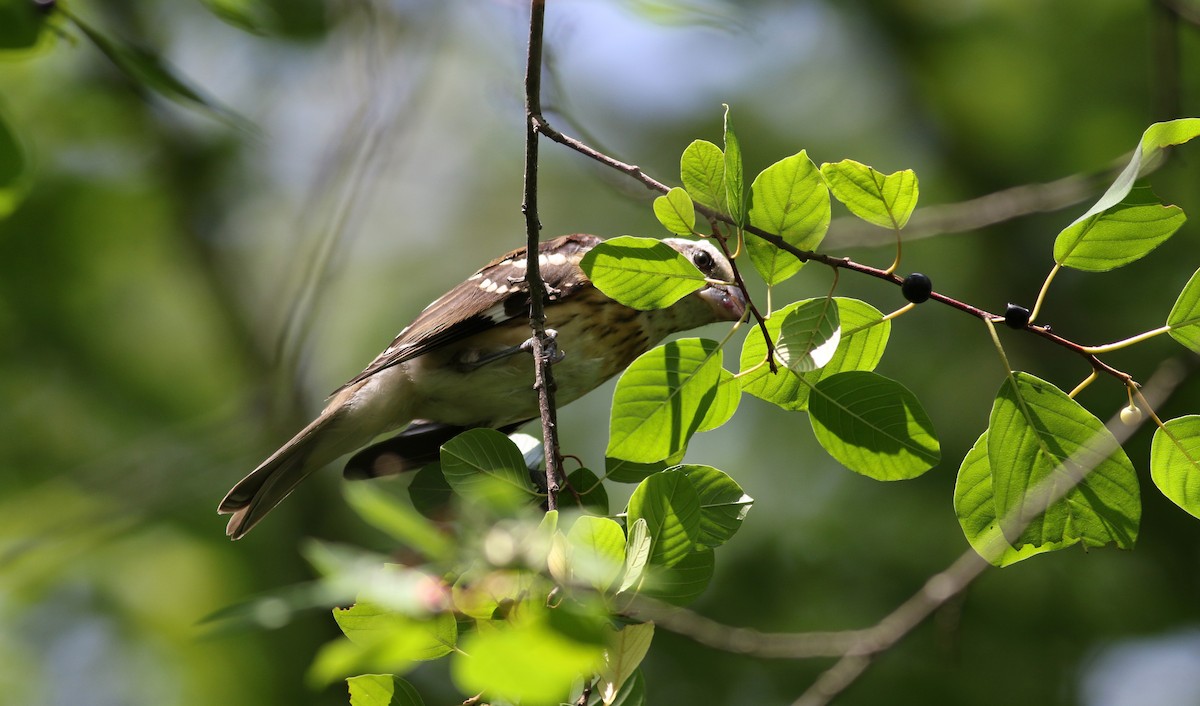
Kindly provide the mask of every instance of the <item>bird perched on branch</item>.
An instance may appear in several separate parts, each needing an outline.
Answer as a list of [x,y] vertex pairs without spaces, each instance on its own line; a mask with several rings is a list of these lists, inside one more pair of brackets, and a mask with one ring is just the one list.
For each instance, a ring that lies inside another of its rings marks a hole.
[[[532,357],[523,345],[530,337],[526,250],[522,248],[497,258],[428,306],[368,367],[334,392],[319,416],[230,490],[217,512],[231,515],[226,534],[239,539],[312,472],[383,434],[410,425],[398,435],[369,447],[352,457],[345,468],[346,478],[364,478],[410,470],[436,459],[440,445],[467,428],[492,427],[507,433],[538,416]],[[595,288],[578,265],[586,252],[602,240],[595,236],[575,233],[539,244],[539,268],[549,293],[545,309],[547,327],[554,330],[562,359],[553,367],[559,404],[569,403],[602,384],[667,335],[717,321],[741,319],[746,303],[741,291],[730,283],[734,277],[728,260],[710,242],[673,239],[664,241],[694,264],[712,283],[663,310],[638,311],[611,300]]]

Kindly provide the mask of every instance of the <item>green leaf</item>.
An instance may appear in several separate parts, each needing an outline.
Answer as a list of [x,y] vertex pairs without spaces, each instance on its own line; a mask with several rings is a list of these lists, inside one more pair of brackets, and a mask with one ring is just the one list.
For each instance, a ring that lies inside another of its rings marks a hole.
[[1154,433],[1151,451],[1151,475],[1155,484],[1166,497],[1193,516],[1200,517],[1200,415],[1189,415],[1168,421]]
[[931,422],[915,396],[900,383],[872,372],[852,371],[837,374],[819,381],[810,391],[809,416],[817,440],[828,453],[849,469],[878,480],[904,480],[921,475],[940,461],[940,446]]
[[1099,272],[1115,269],[1144,257],[1177,231],[1187,219],[1183,212],[1178,206],[1164,206],[1155,199],[1149,188],[1141,187],[1135,189],[1120,203],[1083,221],[1076,222],[1061,232],[1056,239],[1054,249],[1054,260],[1061,265],[1084,271]]
[[[995,509],[1005,536],[1014,547],[1052,545],[1056,548],[1081,542],[1088,546],[1102,546],[1111,542],[1122,548],[1131,548],[1136,538],[1141,509],[1138,483],[1135,470],[1119,444],[1102,423],[1058,388],[1027,373],[1017,372],[1005,380],[994,402],[988,430],[988,458],[991,467]],[[1066,494],[1041,511],[1053,495]]]
[[369,483],[353,483],[344,485],[344,493],[348,503],[356,513],[374,527],[386,533],[394,539],[432,559],[445,558],[452,549],[450,540],[424,518],[411,506],[390,495],[377,484]]
[[606,488],[599,478],[589,468],[581,467],[569,474],[567,480],[570,487],[579,497],[579,501],[583,510],[592,514],[603,516],[608,514],[609,500]]
[[667,470],[649,477],[636,488],[629,501],[627,512],[627,522],[634,523],[640,519],[645,521],[651,542],[650,563],[663,566],[671,566],[680,562],[696,547],[700,537],[701,513],[699,496],[694,486],[683,472],[676,470]]
[[719,380],[716,390],[716,394],[696,432],[711,431],[723,425],[732,418],[740,403],[741,395],[741,385],[739,380],[729,371],[721,367],[719,371]]
[[726,201],[729,208],[729,214],[739,226],[744,224],[746,216],[744,183],[742,158],[739,142],[735,134],[728,104],[723,104],[724,112],[724,178]]
[[434,462],[423,467],[415,473],[408,489],[410,499],[415,509],[426,518],[441,521],[449,519],[451,512],[451,506],[454,494],[441,469],[440,463]]
[[[778,235],[791,245],[802,250],[813,251],[818,247],[827,232],[831,217],[829,191],[818,170],[804,150],[768,167],[757,176],[751,186],[752,195],[749,221],[754,226]],[[771,285],[784,281],[798,272],[804,263],[791,254],[752,234],[746,234],[746,246],[755,268],[767,283]]]
[[486,620],[494,618],[501,607],[514,605],[531,592],[535,585],[535,575],[530,571],[510,569],[483,570],[477,568],[469,570],[458,577],[451,589],[452,598],[455,610],[478,620]]
[[683,472],[697,492],[700,504],[700,522],[698,543],[714,549],[724,543],[736,533],[752,506],[754,500],[745,493],[740,485],[721,470],[705,465],[688,464],[679,466],[674,469]]
[[350,641],[361,646],[369,647],[385,645],[393,655],[405,661],[426,661],[439,658],[451,652],[457,641],[457,623],[452,613],[446,612],[436,614],[428,618],[417,618],[389,610],[371,602],[359,601],[348,609],[334,608],[333,614],[338,626]]
[[274,24],[272,20],[273,12],[270,6],[258,0],[202,0],[203,4],[217,17],[231,25],[250,33],[258,35],[266,34],[269,27]]
[[424,706],[424,702],[415,688],[405,680],[390,674],[367,674],[347,678],[351,706]]
[[598,289],[611,298],[634,309],[645,310],[667,308],[687,295],[706,286],[706,278],[686,257],[665,243],[656,239],[621,236],[600,243],[586,253],[580,263],[580,267]]
[[624,684],[635,675],[651,644],[654,633],[654,623],[628,624],[621,629],[611,631],[608,647],[605,652],[605,665],[600,674],[596,688],[600,692],[602,704],[614,704]]
[[589,584],[598,591],[605,592],[621,574],[625,561],[625,533],[616,521],[606,518],[585,515],[578,518],[572,526],[566,538],[569,555],[569,562],[573,576]]
[[622,483],[638,483],[654,473],[661,471],[674,464],[668,459],[660,461],[641,463],[637,463],[610,457],[606,457],[606,479]]
[[1200,353],[1200,270],[1197,270],[1191,277],[1181,292],[1167,318],[1167,324],[1170,328],[1168,332],[1171,337],[1194,352]]
[[446,481],[456,493],[466,499],[497,508],[509,509],[536,498],[521,452],[507,436],[493,429],[479,428],[465,431],[441,447],[441,468]]
[[691,198],[686,190],[677,186],[669,190],[666,195],[657,197],[653,203],[653,207],[656,217],[669,232],[679,235],[693,235],[696,219],[694,206]]
[[403,672],[411,667],[413,662],[436,659],[452,652],[457,639],[457,624],[453,614],[445,613],[422,619],[387,610],[368,602],[360,602],[348,609],[334,609],[334,616],[346,637],[326,644],[318,653],[309,672],[308,681],[315,686],[327,684],[336,679],[365,671]]
[[[26,192],[28,185],[28,162],[24,151],[15,134],[0,114],[0,220],[6,217],[14,211]],[[0,18],[0,26],[2,26],[2,18]]]
[[1162,150],[1170,146],[1182,144],[1200,135],[1200,118],[1186,118],[1153,124],[1144,132],[1130,161],[1110,187],[1094,205],[1070,225],[1076,225],[1121,203],[1131,191],[1137,179],[1151,169],[1160,157]]
[[806,301],[787,313],[780,324],[780,332],[775,348],[777,359],[793,372],[804,373],[822,368],[832,360],[840,341],[841,330],[837,304],[831,296]]
[[1060,548],[1065,545],[1048,544],[1038,547],[1026,545],[1019,550],[1014,549],[1005,538],[997,520],[992,489],[992,473],[988,458],[987,432],[985,431],[964,458],[959,470],[954,491],[954,506],[960,524],[969,543],[980,556],[994,565],[1002,567],[1010,565],[1034,555]]
[[845,205],[855,216],[874,225],[899,231],[906,225],[917,203],[919,192],[918,180],[913,170],[908,169],[885,175],[869,166],[848,159],[840,162],[823,164],[820,170],[832,195]]
[[670,567],[650,566],[640,593],[676,606],[684,606],[696,600],[703,594],[710,582],[714,572],[714,551],[708,548],[702,548],[688,554],[678,563]]
[[695,202],[721,212],[728,212],[725,181],[725,155],[719,146],[704,140],[694,140],[684,151],[681,157],[681,181],[688,194]]
[[212,116],[242,124],[247,122],[226,108],[219,105],[200,93],[182,78],[158,55],[142,47],[107,36],[81,20],[78,16],[73,14],[71,20],[94,46],[137,86],[151,90],[172,101],[207,112]]
[[623,592],[641,582],[646,567],[649,562],[652,546],[652,541],[649,531],[647,522],[643,517],[628,521],[628,535],[625,554],[626,558],[623,577],[617,592]]
[[[783,370],[773,375],[765,364],[751,372],[746,373],[766,359],[766,340],[757,326],[748,332],[741,352],[740,366],[744,376],[740,378],[742,390],[788,410],[803,410],[808,408],[809,389],[820,380],[838,373],[850,370],[872,370],[881,359],[890,335],[890,321],[883,320],[883,314],[867,303],[850,298],[833,298],[837,302],[842,334],[837,349],[830,361],[821,369],[798,376]],[[773,339],[778,339],[783,321],[790,313],[814,300],[804,300],[787,306],[773,313],[767,323],[767,328]]]
[[545,615],[562,611],[539,610],[523,603],[515,620],[495,623],[495,629],[477,631],[464,638],[461,651],[451,660],[451,674],[456,686],[465,694],[483,693],[491,700],[500,699],[528,706],[549,706],[566,701],[574,681],[594,673],[602,667],[605,642],[602,624],[562,626],[556,616]]
[[0,0],[0,51],[29,49],[37,44],[42,35],[48,11],[39,10],[32,0]]
[[588,706],[645,706],[646,701],[644,676],[641,669],[636,669],[631,678],[626,681],[623,687],[619,689],[611,702],[606,702],[604,693],[602,689],[594,689],[588,701]]
[[708,339],[686,338],[653,349],[636,359],[618,380],[611,409],[610,434],[606,456],[641,463],[650,463],[664,459],[684,450],[693,433],[700,427],[717,396],[722,357],[719,344]]

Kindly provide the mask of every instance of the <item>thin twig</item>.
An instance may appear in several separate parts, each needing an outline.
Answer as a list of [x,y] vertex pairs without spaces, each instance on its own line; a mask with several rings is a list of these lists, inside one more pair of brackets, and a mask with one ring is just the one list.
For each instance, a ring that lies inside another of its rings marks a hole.
[[[864,639],[846,651],[836,663],[822,674],[791,706],[825,706],[857,679],[869,665],[871,657],[890,648],[941,607],[975,581],[990,565],[972,549],[963,553],[945,570],[931,577],[917,593],[870,629],[863,631]],[[998,518],[998,523],[1010,532],[1019,533],[1036,517],[1074,490],[1094,468],[1129,439],[1145,421],[1132,425],[1122,422],[1118,413],[1105,425],[1112,436],[1100,438],[1100,449],[1085,445],[1087,463],[1083,467],[1067,468],[1066,461],[1058,467],[1069,475],[1064,484],[1054,471],[1030,489],[1025,501],[1012,512],[1013,518]],[[1150,409],[1160,406],[1180,385],[1194,367],[1194,363],[1169,358],[1159,366],[1142,390]],[[1008,519],[1020,519],[1011,525]],[[1005,544],[996,549],[1003,552]]]
[[534,386],[538,394],[546,466],[547,506],[549,510],[557,509],[561,475],[555,399],[555,384],[551,367],[556,345],[545,327],[545,305],[547,290],[541,276],[538,256],[541,226],[537,206],[538,136],[541,110],[540,97],[545,0],[530,0],[530,26],[525,83],[525,99],[526,127],[524,192],[522,207],[526,223],[527,247],[526,281],[530,297],[530,322],[535,373]]

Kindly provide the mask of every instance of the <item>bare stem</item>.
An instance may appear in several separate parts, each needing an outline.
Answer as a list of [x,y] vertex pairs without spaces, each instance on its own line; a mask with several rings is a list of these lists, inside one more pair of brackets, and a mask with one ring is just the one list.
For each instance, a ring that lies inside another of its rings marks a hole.
[[561,487],[560,455],[557,431],[555,392],[556,388],[551,367],[555,343],[546,331],[545,318],[546,286],[541,277],[538,253],[541,227],[537,206],[538,134],[541,110],[540,97],[545,0],[530,0],[530,25],[525,82],[526,116],[525,170],[522,210],[525,216],[527,241],[526,280],[530,297],[530,320],[535,368],[534,386],[538,393],[539,409],[542,424],[546,469],[547,509],[556,510]]

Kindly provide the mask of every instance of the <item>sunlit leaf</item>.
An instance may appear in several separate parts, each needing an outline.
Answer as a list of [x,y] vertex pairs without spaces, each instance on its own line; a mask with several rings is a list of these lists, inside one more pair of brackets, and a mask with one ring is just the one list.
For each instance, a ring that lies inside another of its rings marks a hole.
[[1136,181],[1140,176],[1150,170],[1161,156],[1162,150],[1170,146],[1182,144],[1200,135],[1200,118],[1186,118],[1156,123],[1145,130],[1129,162],[1110,187],[1092,207],[1073,222],[1072,226],[1083,222],[1094,216],[1115,206],[1123,201],[1133,188]]
[[602,702],[607,705],[614,703],[625,683],[634,675],[649,649],[654,635],[654,623],[641,623],[627,625],[610,633],[609,641],[605,654],[605,665],[599,676],[599,680],[596,688],[600,691]]
[[736,534],[753,503],[753,499],[743,491],[742,487],[728,475],[720,470],[706,465],[689,464],[679,466],[675,469],[684,473],[695,488],[700,502],[700,532],[697,542],[710,548],[719,546]]
[[725,182],[725,157],[720,147],[706,140],[694,140],[684,151],[681,157],[681,179],[683,186],[689,195],[695,202],[721,212],[728,212]]
[[735,413],[740,403],[741,395],[741,388],[740,381],[730,372],[722,367],[719,371],[719,380],[716,390],[716,394],[696,432],[711,431],[725,424]]
[[1200,270],[1197,270],[1191,277],[1181,292],[1167,318],[1167,324],[1170,328],[1168,333],[1174,339],[1194,352],[1200,353]]
[[574,578],[586,582],[598,591],[606,591],[620,575],[625,563],[625,533],[616,521],[604,517],[582,516],[575,521],[566,537],[571,571]]
[[598,289],[611,298],[632,308],[643,310],[666,308],[689,294],[706,286],[706,278],[687,258],[664,242],[656,239],[621,236],[600,243],[586,253],[579,265]]
[[679,235],[691,235],[695,228],[696,217],[692,200],[685,189],[678,187],[674,187],[665,195],[657,197],[653,203],[653,207],[656,217],[669,232]]
[[920,476],[940,461],[940,446],[931,422],[915,396],[900,383],[872,372],[851,370],[822,379],[811,389],[808,410],[812,427],[817,440],[828,453],[849,469],[878,480],[901,480]]
[[451,613],[437,614],[429,618],[417,618],[385,609],[375,604],[360,601],[349,609],[334,609],[334,617],[346,637],[326,644],[319,652],[309,672],[309,682],[318,685],[327,684],[335,679],[366,671],[400,672],[409,669],[414,662],[432,660],[450,654],[457,641],[457,622]]
[[869,166],[848,159],[840,162],[823,164],[820,170],[833,196],[845,205],[854,215],[867,222],[877,226],[899,230],[905,226],[916,206],[919,190],[917,177],[911,168],[886,175]]
[[715,341],[687,337],[653,349],[636,359],[618,380],[611,409],[610,434],[606,456],[642,463],[659,461],[685,449],[690,438],[701,425],[716,398],[722,359],[720,347]]
[[991,468],[988,459],[987,432],[984,432],[965,456],[959,470],[954,491],[954,507],[960,524],[969,543],[980,556],[997,566],[1007,566],[1034,555],[1060,548],[1066,545],[1046,544],[1041,546],[1025,545],[1019,550],[1013,548],[1005,538],[1000,528],[995,509],[992,482]]
[[1200,415],[1190,415],[1167,421],[1164,426],[1157,429],[1153,438],[1151,453],[1151,475],[1155,484],[1166,497],[1193,516],[1200,517]]
[[565,702],[574,682],[602,668],[605,644],[604,623],[594,619],[590,625],[581,620],[573,620],[571,625],[559,625],[564,621],[556,615],[562,610],[536,610],[531,606],[524,606],[515,620],[495,623],[495,629],[476,631],[463,639],[461,652],[455,654],[451,662],[451,676],[461,692],[470,694],[483,693],[489,700],[500,699],[528,706],[549,706]]
[[1165,206],[1158,202],[1147,187],[1135,188],[1121,203],[1067,227],[1056,237],[1053,257],[1058,264],[1075,269],[1094,272],[1107,271],[1130,263],[1147,255],[1178,230],[1187,218],[1178,206]]
[[639,584],[643,577],[645,569],[648,564],[652,548],[652,542],[649,532],[647,522],[643,517],[628,521],[628,533],[625,554],[626,558],[623,577],[617,592],[622,592]]
[[733,124],[729,106],[724,104],[724,179],[726,199],[729,209],[729,214],[738,225],[744,224],[746,218],[743,167],[740,145],[733,128]]
[[806,301],[784,315],[775,349],[777,359],[793,372],[804,373],[822,368],[831,361],[840,341],[841,333],[838,305],[830,296]]
[[1063,546],[1081,542],[1088,546],[1102,546],[1114,542],[1119,548],[1131,548],[1136,538],[1141,509],[1137,476],[1130,460],[1105,425],[1055,386],[1026,373],[1017,372],[1005,380],[994,402],[988,429],[988,460],[991,468],[995,509],[1006,538],[1014,547],[1054,545]]
[[498,610],[507,605],[515,604],[531,591],[535,583],[535,576],[531,571],[510,569],[472,569],[462,574],[455,582],[450,591],[455,610],[474,618],[482,620],[495,618]]
[[[766,343],[760,329],[756,327],[748,332],[741,352],[740,365],[743,375],[740,379],[743,391],[789,410],[807,410],[810,387],[825,377],[849,370],[872,370],[882,358],[890,333],[890,321],[885,321],[881,312],[865,302],[847,298],[836,298],[842,332],[840,342],[831,360],[822,368],[799,377],[782,368],[773,376],[766,364],[759,366],[766,357]],[[805,300],[788,305],[773,313],[766,326],[774,341],[779,337],[783,320],[793,311],[813,300]],[[758,366],[753,372],[746,372]]]
[[605,701],[606,694],[600,689],[593,689],[588,702],[588,706],[645,706],[646,701],[644,676],[641,669],[636,669],[633,674],[617,692],[610,703]]
[[648,477],[636,488],[629,501],[627,512],[627,522],[634,523],[644,519],[651,542],[650,563],[663,566],[671,566],[679,562],[695,548],[701,536],[701,517],[700,498],[694,486],[683,472],[676,470],[668,470]]
[[[818,170],[804,150],[766,168],[757,176],[751,186],[752,198],[748,217],[752,225],[779,236],[788,243],[802,250],[811,251],[817,248],[825,236],[831,219],[829,192]],[[759,274],[769,285],[781,282],[798,272],[804,263],[793,255],[782,250],[753,234],[746,234],[746,244],[751,260]]]
[[415,688],[405,680],[390,674],[367,674],[347,678],[351,706],[424,706],[424,702]]
[[515,444],[505,435],[493,429],[479,428],[465,431],[441,447],[441,468],[446,481],[455,492],[464,498],[498,508],[509,508],[536,498],[522,454]]

